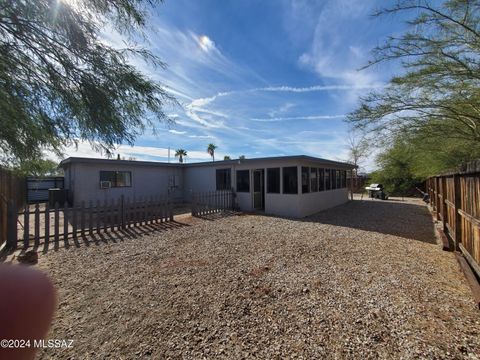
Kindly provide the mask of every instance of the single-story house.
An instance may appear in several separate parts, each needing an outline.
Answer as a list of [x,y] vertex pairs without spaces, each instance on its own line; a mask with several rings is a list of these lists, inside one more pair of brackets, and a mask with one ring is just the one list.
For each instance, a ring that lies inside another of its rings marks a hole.
[[353,165],[304,155],[300,155],[194,163],[172,163],[141,161],[82,158],[71,157],[63,160],[60,165],[64,170],[65,176],[64,184],[69,193],[69,200],[77,207],[82,201],[89,202],[117,200],[121,195],[132,199],[147,198],[154,196],[168,196],[176,202],[190,202],[193,193],[232,189],[235,193],[236,206],[243,211],[257,211],[269,214],[301,218],[348,201],[348,189],[347,172],[353,169]]

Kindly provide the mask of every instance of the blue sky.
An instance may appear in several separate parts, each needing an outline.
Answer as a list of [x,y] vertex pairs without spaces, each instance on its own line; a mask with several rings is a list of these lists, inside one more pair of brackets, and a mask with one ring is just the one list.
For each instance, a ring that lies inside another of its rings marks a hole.
[[[141,159],[166,161],[169,146],[172,150],[182,148],[188,151],[187,161],[209,161],[206,146],[211,142],[218,146],[216,158],[221,160],[225,154],[234,158],[244,154],[247,158],[270,156],[303,154],[339,160],[347,158],[346,136],[349,126],[344,122],[345,114],[354,109],[359,97],[375,89],[381,88],[394,72],[387,64],[359,71],[371,56],[371,49],[405,26],[400,18],[372,18],[373,10],[386,5],[385,1],[327,0],[323,1],[281,0],[248,0],[226,1],[204,0],[166,0],[152,15],[147,34],[149,42],[143,44],[168,64],[167,70],[154,69],[143,63],[134,61],[142,71],[164,84],[169,92],[176,96],[181,106],[167,109],[176,124],[169,128],[160,123],[156,136],[148,131],[138,139],[134,148],[122,144],[117,151],[123,156]],[[80,144],[78,151],[69,150],[67,155],[99,157],[85,144]],[[113,45],[121,40],[118,34],[106,32],[106,37]]]

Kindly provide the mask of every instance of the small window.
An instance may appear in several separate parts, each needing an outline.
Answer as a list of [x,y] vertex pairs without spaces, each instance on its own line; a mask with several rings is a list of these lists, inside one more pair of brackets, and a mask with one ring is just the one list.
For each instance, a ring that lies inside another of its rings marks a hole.
[[298,192],[298,180],[297,167],[287,167],[283,168],[283,193],[286,194],[297,194]]
[[270,168],[268,169],[267,170],[267,193],[280,193],[280,168]]
[[302,183],[302,193],[308,193],[309,191],[309,168],[307,167],[302,167],[301,175]]
[[111,183],[111,187],[131,187],[132,183],[131,172],[127,171],[100,171],[100,182],[104,181],[108,181]]
[[236,176],[237,192],[250,192],[250,187],[249,185],[250,181],[250,177],[249,179],[250,174],[249,170],[237,170],[236,172]]
[[331,171],[330,169],[325,169],[325,188],[326,190],[330,190],[331,188],[331,183],[330,179]]
[[318,175],[319,191],[324,191],[325,189],[325,181],[324,170],[323,168],[319,168],[318,171]]
[[310,168],[310,188],[311,192],[317,192],[318,190],[317,170],[317,169],[318,168]]
[[216,190],[229,190],[231,187],[231,169],[217,169],[216,172]]

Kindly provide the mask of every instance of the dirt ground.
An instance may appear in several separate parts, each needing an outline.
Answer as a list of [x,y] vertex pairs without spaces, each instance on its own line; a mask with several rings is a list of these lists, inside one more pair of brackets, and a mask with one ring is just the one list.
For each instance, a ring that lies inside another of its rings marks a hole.
[[365,200],[352,202],[301,220],[296,220],[256,215],[237,215],[196,220],[187,216],[179,217],[176,225],[146,234],[139,232],[126,236],[107,237],[76,247],[49,252],[41,256],[38,267],[50,275],[58,289],[59,305],[48,339],[74,339],[73,349],[48,349],[38,354],[40,359],[226,358],[281,358],[382,359],[453,358],[478,359],[480,355],[480,312],[476,308],[468,286],[452,253],[442,251],[435,238],[432,221],[426,207],[416,200],[393,199],[388,201]]

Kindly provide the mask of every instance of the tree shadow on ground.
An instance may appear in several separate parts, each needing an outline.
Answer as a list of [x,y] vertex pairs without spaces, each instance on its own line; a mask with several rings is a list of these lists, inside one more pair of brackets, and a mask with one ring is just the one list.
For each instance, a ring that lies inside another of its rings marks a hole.
[[351,228],[397,236],[433,244],[437,243],[434,224],[431,214],[426,206],[419,204],[397,201],[365,200],[355,200],[347,203],[318,213],[299,220],[303,222],[311,222]]

